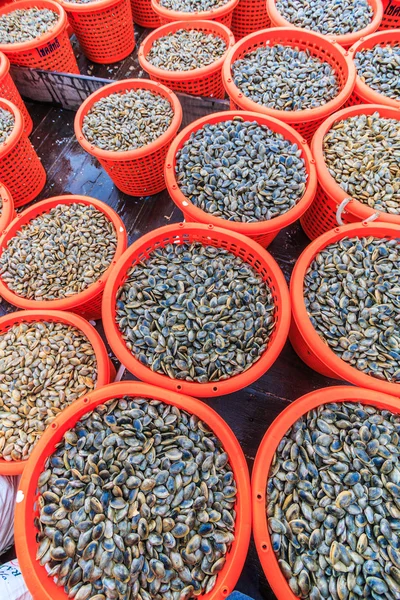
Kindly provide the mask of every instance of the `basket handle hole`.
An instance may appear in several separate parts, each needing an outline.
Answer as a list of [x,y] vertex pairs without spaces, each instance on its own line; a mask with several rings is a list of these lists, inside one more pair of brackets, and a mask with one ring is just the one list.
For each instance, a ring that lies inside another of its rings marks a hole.
[[258,493],[257,495],[257,499],[260,500],[262,500],[262,494]]
[[52,429],[56,429],[57,428],[57,424],[56,423],[52,423],[51,426]]
[[218,391],[218,387],[216,386],[214,386],[213,389],[214,392],[217,392]]
[[83,400],[83,401],[86,405],[89,401],[89,398],[87,397],[86,396]]
[[229,590],[225,585],[222,589],[222,592],[223,596],[228,596],[229,592]]
[[268,549],[268,547],[266,543],[263,543],[262,545],[262,549],[265,553]]
[[180,390],[182,389],[182,386],[181,385],[177,385],[177,389]]

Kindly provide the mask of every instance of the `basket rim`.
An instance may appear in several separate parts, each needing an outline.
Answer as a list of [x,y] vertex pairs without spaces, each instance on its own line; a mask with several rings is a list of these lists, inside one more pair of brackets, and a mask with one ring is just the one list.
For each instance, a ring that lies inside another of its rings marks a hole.
[[[229,50],[235,43],[235,39],[233,34],[228,27],[223,24],[216,21],[204,20],[196,20],[194,21],[175,21],[159,27],[150,33],[143,41],[140,46],[138,53],[138,58],[140,66],[151,76],[166,79],[172,82],[179,81],[186,81],[204,77],[222,69],[225,58]],[[207,33],[215,34],[214,37],[221,37],[225,42],[227,47],[223,55],[218,59],[209,65],[187,71],[170,71],[153,65],[146,59],[154,42],[163,36],[181,29],[193,30],[205,28],[212,30]]]
[[292,314],[293,321],[297,327],[305,345],[309,348],[328,369],[337,375],[338,379],[347,381],[357,386],[364,387],[394,396],[400,396],[400,384],[379,380],[356,369],[336,355],[322,339],[312,325],[305,306],[303,294],[304,286],[304,278],[308,268],[314,258],[323,248],[345,237],[368,236],[383,238],[400,238],[400,226],[392,223],[370,222],[364,221],[338,227],[325,233],[310,243],[302,253],[295,264],[290,281],[290,291]]
[[9,224],[13,220],[15,212],[14,208],[14,204],[11,193],[5,185],[0,181],[0,196],[2,200],[3,204],[2,209],[0,215],[0,237],[4,231]]
[[[389,29],[382,31],[375,32],[365,37],[363,37],[350,48],[349,51],[354,61],[357,52],[366,48],[372,48],[383,43],[397,42],[397,45],[400,45],[400,28],[396,29]],[[391,107],[400,108],[400,99],[396,100],[374,90],[365,83],[357,73],[356,78],[356,82],[354,92],[365,102],[376,104],[384,104]]]
[[20,1],[3,6],[0,10],[0,15],[2,15],[23,8],[47,8],[58,14],[59,18],[53,27],[40,36],[32,40],[11,44],[0,44],[0,51],[7,53],[20,52],[34,49],[45,44],[61,33],[67,26],[67,17],[64,8],[58,3],[53,0],[20,0]]
[[[204,222],[233,231],[239,231],[245,235],[257,235],[275,232],[288,225],[298,219],[312,203],[317,189],[317,177],[314,159],[307,142],[300,133],[284,122],[268,115],[246,111],[224,111],[203,117],[191,123],[179,133],[173,141],[168,151],[165,166],[165,178],[168,191],[175,204],[195,221]],[[245,223],[230,221],[212,215],[194,205],[182,192],[178,184],[175,173],[176,161],[176,154],[183,144],[189,138],[191,133],[201,128],[205,125],[230,120],[238,116],[246,120],[254,120],[261,124],[274,127],[280,134],[283,129],[302,150],[308,176],[305,192],[294,207],[285,213],[272,219],[257,222]]]
[[100,278],[84,290],[67,298],[52,300],[34,300],[21,297],[11,290],[3,281],[0,274],[0,295],[9,303],[20,308],[30,310],[48,309],[61,310],[72,310],[86,304],[104,290],[106,282],[116,263],[127,247],[127,235],[125,225],[117,213],[108,205],[97,199],[81,195],[62,195],[49,198],[32,205],[18,214],[7,227],[0,239],[0,255],[12,237],[24,226],[41,214],[48,212],[57,205],[78,203],[88,205],[92,205],[98,210],[102,212],[113,225],[116,233],[117,241],[116,251],[112,262]]
[[84,4],[80,3],[68,2],[68,0],[57,0],[62,7],[68,12],[82,13],[86,13],[99,12],[106,8],[123,2],[125,0],[95,0],[91,2]]
[[[333,124],[347,118],[361,114],[371,114],[378,111],[385,118],[391,118],[400,120],[400,113],[398,109],[380,104],[361,104],[345,108],[329,116],[319,127],[315,133],[311,143],[311,151],[316,161],[316,167],[319,184],[327,195],[331,197],[338,206],[346,198],[352,198],[346,208],[346,212],[355,215],[359,220],[363,220],[374,215],[377,211],[354,198],[344,191],[329,172],[324,159],[323,150],[323,141],[325,136],[331,128]],[[400,215],[393,215],[386,212],[379,211],[379,220],[394,223],[400,225]]]
[[296,38],[302,37],[312,41],[321,47],[329,48],[331,55],[335,55],[337,59],[343,61],[347,69],[347,76],[345,84],[336,97],[322,106],[316,108],[293,111],[287,111],[269,108],[257,103],[246,96],[241,91],[235,84],[232,72],[232,65],[236,60],[236,54],[244,48],[249,48],[249,52],[253,51],[252,42],[261,39],[268,42],[272,42],[279,36],[279,43],[294,47],[298,44],[293,38],[294,28],[282,27],[275,27],[254,32],[242,38],[230,50],[223,65],[222,76],[225,89],[231,99],[242,109],[269,115],[289,123],[308,122],[323,118],[340,108],[350,96],[354,88],[356,75],[355,65],[349,54],[335,41],[316,33],[296,28]]
[[219,574],[216,586],[210,593],[199,596],[204,600],[220,600],[232,592],[242,570],[246,557],[251,535],[251,504],[250,481],[247,463],[240,445],[235,435],[227,423],[214,410],[198,399],[139,382],[131,381],[114,383],[97,390],[78,400],[72,405],[66,408],[44,433],[33,451],[31,459],[22,476],[17,497],[15,528],[15,540],[21,570],[34,597],[44,600],[68,599],[63,588],[57,588],[57,595],[42,586],[38,574],[42,568],[49,587],[54,588],[55,584],[47,578],[47,572],[36,562],[33,552],[35,552],[34,537],[28,540],[26,523],[29,523],[29,529],[33,528],[32,508],[28,503],[33,501],[37,479],[45,456],[54,450],[54,446],[70,426],[68,422],[72,419],[76,422],[81,416],[109,399],[127,395],[152,398],[171,404],[198,416],[205,421],[221,441],[228,455],[237,483],[238,491],[237,514],[235,528],[236,539],[228,556],[227,562]]
[[[279,355],[286,341],[290,324],[290,300],[286,282],[281,269],[271,255],[255,241],[241,234],[209,225],[194,223],[179,223],[158,228],[140,238],[130,246],[119,260],[107,282],[103,296],[102,309],[102,316],[104,329],[107,340],[115,354],[123,365],[140,380],[171,390],[189,394],[198,397],[205,397],[209,398],[230,393],[242,389],[263,375],[272,365]],[[229,379],[217,382],[199,383],[168,378],[168,376],[153,372],[150,368],[143,365],[128,350],[115,321],[115,300],[116,294],[121,285],[121,281],[132,264],[135,256],[148,249],[155,239],[162,235],[165,240],[169,238],[192,233],[199,233],[205,236],[213,234],[224,235],[224,240],[232,242],[238,247],[251,251],[267,269],[269,274],[274,280],[278,299],[276,304],[282,307],[280,319],[276,323],[273,340],[268,344],[267,348],[258,360],[248,370]]]
[[0,107],[7,110],[13,114],[15,120],[13,129],[10,134],[2,144],[0,144],[0,159],[9,153],[14,148],[21,138],[24,133],[24,119],[21,110],[12,102],[4,98],[0,98]]
[[[76,138],[85,151],[101,160],[125,161],[138,159],[150,155],[162,147],[174,137],[180,126],[182,119],[182,108],[179,100],[175,93],[161,83],[145,79],[139,79],[125,79],[106,85],[92,93],[80,106],[75,116],[74,123],[74,129]],[[170,103],[174,114],[170,125],[166,131],[159,137],[149,144],[140,148],[121,152],[105,150],[99,148],[87,141],[83,134],[82,129],[83,119],[95,103],[102,98],[111,94],[121,92],[133,90],[131,89],[146,89],[167,99]]]
[[151,5],[155,13],[162,18],[169,21],[179,21],[183,20],[187,21],[191,21],[200,19],[204,20],[212,20],[223,17],[233,11],[239,2],[239,0],[229,0],[222,6],[206,11],[202,11],[193,13],[180,11],[176,11],[164,8],[159,4],[159,0],[151,0]]
[[273,457],[281,439],[292,425],[303,415],[313,409],[323,404],[345,402],[359,402],[387,409],[396,413],[400,412],[398,398],[385,394],[380,395],[378,400],[376,391],[348,386],[334,386],[327,388],[322,388],[304,395],[295,400],[280,413],[269,427],[261,442],[256,455],[253,469],[251,485],[252,491],[253,533],[258,556],[265,575],[278,600],[298,600],[291,590],[279,566],[277,558],[272,548],[271,539],[268,529],[265,507],[266,503],[266,488],[269,470]]
[[[67,311],[45,310],[30,310],[8,313],[0,318],[0,334],[14,325],[23,322],[47,321],[54,322],[59,322],[76,327],[84,334],[93,348],[96,356],[97,366],[97,376],[96,387],[101,388],[109,382],[110,378],[110,363],[105,345],[99,334],[93,326],[86,320],[78,315]],[[29,461],[7,461],[0,458],[0,475],[21,475]]]
[[[341,46],[348,47],[355,43],[360,37],[364,37],[375,31],[379,26],[383,17],[383,5],[381,0],[367,0],[373,11],[373,17],[369,25],[359,31],[342,35],[323,35],[323,37],[336,40]],[[282,27],[290,27],[297,30],[306,30],[295,26],[281,15],[276,6],[276,0],[266,0],[267,4],[267,11],[270,17],[272,24]]]

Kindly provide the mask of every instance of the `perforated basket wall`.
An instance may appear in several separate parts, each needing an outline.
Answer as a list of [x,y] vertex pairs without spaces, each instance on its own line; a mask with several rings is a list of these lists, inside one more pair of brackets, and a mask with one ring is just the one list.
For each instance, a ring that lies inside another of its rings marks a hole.
[[[273,28],[257,32],[239,41],[229,53],[223,67],[223,82],[231,101],[231,110],[248,110],[272,116],[281,120],[295,128],[306,140],[310,141],[315,131],[328,115],[338,110],[348,99],[353,90],[355,82],[355,68],[351,59],[337,43],[333,43],[323,36],[303,30],[291,28]],[[322,106],[311,110],[287,111],[271,109],[255,102],[245,96],[233,82],[232,71],[233,63],[261,47],[268,45],[276,45],[278,44],[295,47],[310,51],[311,55],[329,63],[335,70],[340,91],[336,97]]]
[[[229,48],[233,46],[235,41],[233,35],[228,28],[217,22],[204,20],[188,22],[184,21],[175,22],[159,28],[150,34],[143,42],[139,51],[139,61],[141,66],[150,76],[152,80],[160,82],[175,91],[195,96],[213,97],[221,99],[225,98],[226,93],[222,80],[222,66]],[[213,35],[225,41],[226,50],[223,56],[212,64],[190,71],[169,71],[154,67],[146,58],[156,40],[182,29],[194,30]]]
[[229,0],[223,5],[212,10],[191,13],[178,11],[169,10],[161,6],[160,5],[159,0],[151,0],[153,11],[159,16],[161,25],[165,25],[172,22],[179,21],[210,20],[219,22],[230,28],[232,20],[232,15],[233,11],[237,5],[239,0]]
[[61,204],[79,203],[93,206],[104,214],[113,225],[116,233],[117,245],[113,261],[101,277],[82,292],[63,298],[55,300],[31,300],[20,296],[11,291],[0,277],[0,295],[6,299],[9,303],[23,309],[34,310],[53,310],[69,311],[87,319],[98,319],[101,315],[101,309],[102,297],[106,282],[116,262],[125,250],[127,246],[127,236],[123,222],[114,210],[104,203],[91,197],[75,195],[53,197],[34,204],[19,214],[18,218],[7,230],[0,242],[0,252],[2,252],[12,238],[16,236],[20,230],[38,216]]
[[46,173],[24,129],[24,122],[22,114],[17,106],[5,99],[0,99],[0,106],[5,109],[13,113],[15,120],[14,128],[9,137],[0,147],[0,180],[8,189],[13,199],[15,208],[29,202],[37,196],[43,188],[46,180]]
[[[268,252],[252,240],[240,234],[221,228],[216,228],[211,225],[188,223],[181,223],[157,229],[137,240],[122,256],[107,283],[103,300],[103,322],[107,339],[115,354],[128,370],[141,380],[171,390],[194,394],[199,397],[211,397],[226,394],[241,389],[257,379],[266,372],[277,358],[286,340],[290,319],[288,307],[289,300],[286,283],[280,268]],[[124,284],[129,269],[140,261],[145,261],[155,249],[170,244],[181,244],[194,242],[225,249],[233,254],[240,257],[254,268],[268,284],[271,290],[275,307],[275,326],[263,355],[247,371],[223,381],[203,383],[197,383],[170,378],[154,371],[140,363],[127,348],[116,322],[116,297],[119,287]]]
[[9,72],[10,63],[7,57],[2,53],[0,53],[0,97],[7,99],[17,106],[20,110],[24,119],[24,129],[27,135],[29,136],[33,128],[33,123],[24,102],[21,97],[19,92],[15,85],[13,80]]
[[60,17],[53,30],[32,41],[15,44],[1,44],[0,49],[9,59],[12,64],[46,70],[70,73],[79,73],[79,71],[69,38],[67,31],[68,23],[65,12],[61,5],[51,0],[23,0],[23,1],[10,4],[0,9],[0,15],[22,8],[46,8],[58,13]]
[[16,213],[14,209],[14,203],[11,195],[8,189],[0,182],[0,197],[2,201],[2,207],[0,211],[0,236],[2,235],[5,229],[9,224],[15,217]]
[[400,28],[400,0],[382,0],[384,9],[383,18],[380,25],[379,30],[394,29]]
[[161,24],[159,16],[155,13],[151,5],[151,0],[131,0],[131,6],[133,21],[139,25],[146,28],[151,28],[151,29],[159,27]]
[[[326,194],[320,185],[318,185],[316,195],[314,200],[309,208],[300,219],[301,226],[308,237],[313,240],[328,231],[338,226],[336,216],[336,212],[338,205],[331,197]],[[342,218],[345,223],[357,222],[360,219],[344,211]]]
[[232,17],[231,29],[237,41],[251,33],[271,27],[271,22],[266,7],[266,0],[239,0],[239,3],[233,12]]
[[[172,140],[176,134],[182,119],[182,110],[178,98],[171,90],[159,83],[144,79],[126,79],[104,86],[92,94],[85,100],[76,114],[74,127],[76,136],[82,147],[90,154],[95,156],[119,189],[126,194],[134,196],[153,195],[163,190],[166,186],[164,178],[164,165],[167,152]],[[83,119],[87,113],[98,100],[114,93],[122,93],[133,89],[145,89],[168,100],[173,110],[174,115],[171,123],[167,131],[149,145],[134,150],[119,152],[101,150],[87,141],[82,132]]]
[[125,58],[132,52],[135,46],[134,31],[130,0],[99,0],[101,1],[82,5],[67,2],[63,2],[71,25],[85,55],[93,62],[105,64],[116,62]]

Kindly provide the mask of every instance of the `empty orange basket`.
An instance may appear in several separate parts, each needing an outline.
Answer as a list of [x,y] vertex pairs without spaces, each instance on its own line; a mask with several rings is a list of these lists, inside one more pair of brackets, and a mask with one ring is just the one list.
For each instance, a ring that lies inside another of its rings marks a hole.
[[97,0],[85,4],[69,2],[65,0],[58,0],[65,10],[73,30],[86,57],[93,62],[105,64],[116,62],[125,58],[134,50],[135,42],[130,0]]
[[251,33],[270,27],[271,27],[271,23],[266,6],[266,0],[240,0],[233,12],[232,17],[231,29],[237,41]]
[[[259,378],[270,368],[279,355],[286,341],[290,321],[289,300],[287,286],[281,270],[270,254],[254,241],[238,233],[208,225],[192,223],[181,223],[160,228],[140,238],[130,246],[118,262],[107,283],[103,299],[102,316],[106,337],[113,351],[123,365],[140,380],[171,390],[208,398],[231,393],[245,387]],[[127,347],[116,322],[116,296],[119,289],[126,279],[128,270],[139,261],[146,259],[154,249],[172,243],[176,244],[191,243],[195,241],[207,245],[223,248],[235,255],[239,256],[266,280],[272,292],[275,304],[275,326],[264,354],[246,371],[222,381],[201,384],[182,380],[173,379],[167,376],[153,371],[135,358]]]
[[159,27],[161,24],[159,16],[155,13],[153,9],[151,4],[151,0],[131,0],[131,6],[133,21],[137,24],[145,28],[149,28],[151,29]]
[[[182,118],[182,111],[180,103],[176,95],[160,83],[142,79],[126,79],[103,87],[92,94],[83,102],[75,117],[75,134],[80,144],[86,151],[97,159],[120,190],[125,193],[133,196],[152,195],[162,191],[166,186],[164,178],[164,163],[168,149],[180,126]],[[86,140],[82,132],[83,119],[94,103],[102,98],[114,93],[122,93],[133,89],[146,89],[167,99],[173,108],[174,116],[168,129],[155,141],[141,148],[120,152],[103,150],[96,147]]]
[[198,597],[204,600],[221,600],[229,595],[234,589],[245,562],[249,545],[251,530],[250,482],[246,460],[240,445],[234,434],[227,424],[215,411],[199,400],[150,385],[130,381],[105,386],[76,401],[61,413],[44,433],[35,448],[22,476],[17,501],[15,520],[15,539],[20,568],[34,600],[68,600],[68,596],[62,587],[58,587],[36,559],[37,545],[37,530],[34,524],[38,511],[37,501],[38,495],[37,486],[39,474],[44,470],[45,461],[53,452],[67,430],[73,427],[88,412],[112,399],[127,396],[154,399],[186,411],[197,416],[204,421],[219,439],[228,455],[237,486],[237,494],[235,528],[235,539],[229,552],[226,556],[226,562],[218,575],[215,587],[212,591]]
[[214,20],[224,24],[228,27],[230,27],[232,19],[232,14],[234,9],[237,5],[239,0],[230,0],[225,4],[214,9],[208,11],[192,12],[194,13],[170,10],[161,6],[159,0],[151,0],[151,5],[154,11],[159,17],[161,25],[176,21]]
[[317,192],[313,202],[300,219],[302,227],[309,238],[313,239],[340,224],[357,222],[372,219],[400,225],[400,216],[384,212],[379,212],[365,204],[349,196],[335,180],[329,172],[324,159],[323,148],[324,137],[336,122],[361,114],[372,114],[377,111],[383,118],[400,119],[399,109],[380,105],[364,104],[346,108],[328,117],[316,132],[311,145],[311,150],[316,163],[318,182]]
[[[89,341],[95,352],[97,364],[97,378],[96,387],[101,388],[112,380],[115,375],[115,370],[108,356],[105,345],[98,332],[84,319],[72,313],[52,310],[31,310],[11,313],[0,318],[0,335],[5,333],[11,327],[17,324],[25,322],[36,322],[40,321],[51,322],[56,322],[75,327],[81,331]],[[7,461],[0,458],[0,475],[21,475],[29,461]]]
[[65,195],[47,199],[33,205],[20,213],[7,229],[0,241],[0,255],[7,246],[11,238],[17,235],[19,230],[39,215],[48,212],[59,204],[68,204],[79,203],[93,206],[100,211],[113,223],[117,239],[117,245],[114,260],[98,281],[93,283],[83,291],[68,297],[55,300],[33,300],[22,297],[10,290],[0,277],[0,296],[13,305],[25,310],[65,310],[70,311],[88,319],[98,319],[101,315],[101,309],[102,295],[108,278],[117,261],[127,247],[127,236],[125,227],[122,221],[115,211],[103,202],[87,196],[71,195]]
[[25,133],[29,136],[33,128],[33,123],[31,118],[17,88],[16,87],[9,72],[10,62],[6,55],[0,52],[0,97],[7,99],[14,103],[20,110],[23,116]]
[[0,147],[0,179],[8,188],[13,198],[15,207],[18,207],[31,201],[40,193],[44,186],[46,179],[46,174],[42,165],[24,129],[24,120],[21,112],[17,106],[8,100],[0,99],[0,107],[13,113],[15,120],[14,127],[10,135]]
[[0,212],[0,236],[6,228],[16,216],[14,205],[11,194],[8,190],[4,185],[0,183],[0,198],[2,202],[2,206]]
[[24,0],[3,6],[0,10],[0,16],[18,9],[39,8],[46,8],[55,12],[59,15],[59,19],[53,28],[48,31],[38,38],[24,42],[12,44],[0,44],[0,51],[6,54],[12,64],[46,70],[70,73],[79,73],[79,71],[69,38],[67,31],[68,23],[67,17],[65,12],[61,5],[52,0]]
[[316,255],[326,247],[345,237],[370,237],[396,239],[400,239],[400,226],[389,223],[373,223],[364,221],[335,228],[316,239],[305,249],[296,263],[292,274],[290,287],[292,314],[292,320],[289,338],[294,349],[298,355],[309,367],[325,376],[346,381],[355,385],[399,397],[400,393],[400,385],[375,378],[355,368],[335,354],[314,328],[308,315],[303,296],[305,274]]
[[383,6],[383,17],[379,28],[380,30],[400,28],[400,0],[382,0]]
[[253,532],[257,552],[265,575],[275,595],[278,600],[298,600],[298,596],[294,595],[278,563],[277,556],[273,550],[271,537],[269,533],[266,514],[267,490],[267,481],[274,456],[280,442],[286,435],[289,429],[304,415],[322,405],[330,403],[352,402],[372,405],[382,410],[388,410],[394,413],[399,413],[399,406],[398,399],[386,394],[377,395],[374,391],[346,386],[337,386],[317,390],[301,397],[293,402],[281,412],[268,429],[262,440],[256,455],[252,476],[252,486]]
[[[175,91],[196,96],[203,96],[223,99],[226,95],[222,80],[222,66],[228,51],[235,43],[234,37],[230,30],[222,24],[215,21],[179,21],[162,26],[148,35],[141,45],[138,56],[140,65],[149,75],[151,79],[162,83]],[[156,40],[181,29],[194,30],[213,35],[224,40],[226,44],[226,51],[224,55],[210,65],[188,71],[170,71],[156,67],[149,62],[146,58]]]
[[[274,118],[257,113],[225,111],[206,116],[190,124],[175,138],[169,150],[166,161],[165,174],[168,192],[175,203],[182,212],[186,221],[199,223],[209,224],[229,230],[234,235],[238,233],[247,236],[264,247],[268,246],[281,230],[298,219],[310,205],[315,195],[317,183],[315,164],[308,146],[299,134],[290,126]],[[194,205],[182,192],[179,187],[176,176],[176,155],[193,133],[206,125],[231,120],[237,116],[250,121],[255,121],[282,135],[293,143],[297,144],[302,153],[308,177],[304,195],[293,208],[286,213],[269,220],[247,223],[231,221],[213,215]]]
[[[358,31],[343,35],[339,35],[323,36],[329,39],[333,39],[343,47],[348,48],[354,44],[358,40],[372,33],[377,30],[381,22],[383,14],[382,0],[367,0],[373,11],[373,18],[368,26]],[[277,0],[267,0],[267,10],[271,20],[272,27],[291,27],[301,31],[301,29],[293,25],[281,15],[277,8],[276,3]]]
[[[396,100],[389,97],[370,88],[367,84],[363,82],[359,75],[357,75],[355,86],[353,93],[349,99],[346,105],[352,105],[368,103],[375,104],[379,104],[393,107],[400,108],[400,99]],[[398,46],[400,43],[400,29],[395,30],[391,29],[374,33],[360,40],[350,48],[349,52],[354,60],[357,53],[365,49],[371,49],[377,46],[387,46],[385,45]],[[400,17],[398,26],[400,27]],[[400,3],[399,10],[400,12]]]
[[[292,126],[307,140],[311,140],[312,136],[317,128],[327,116],[336,111],[348,100],[354,88],[356,72],[353,61],[338,43],[330,41],[325,37],[309,31],[291,28],[273,28],[256,32],[247,36],[238,42],[229,52],[224,64],[222,74],[225,88],[230,98],[232,110],[243,110],[255,112],[274,117]],[[232,65],[238,60],[261,47],[279,45],[296,47],[300,50],[307,50],[315,57],[330,64],[335,70],[339,88],[339,94],[321,107],[296,111],[288,111],[272,109],[257,103],[245,96],[235,84],[232,71]]]

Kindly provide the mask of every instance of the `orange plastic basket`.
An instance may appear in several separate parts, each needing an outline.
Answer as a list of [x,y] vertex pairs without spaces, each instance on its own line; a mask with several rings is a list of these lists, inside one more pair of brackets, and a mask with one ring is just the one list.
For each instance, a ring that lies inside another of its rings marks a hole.
[[151,0],[151,5],[154,11],[159,17],[161,25],[176,21],[215,20],[229,27],[231,26],[232,16],[233,11],[240,0],[230,0],[225,4],[217,8],[207,11],[193,12],[193,13],[169,10],[161,6],[158,0]]
[[[175,91],[195,96],[203,96],[223,99],[226,95],[222,80],[222,66],[228,51],[235,43],[234,37],[230,30],[222,24],[215,21],[179,21],[162,26],[148,35],[141,45],[138,55],[140,65],[150,76],[152,80],[160,82]],[[184,29],[195,30],[221,38],[225,41],[227,49],[223,56],[211,64],[206,66],[188,71],[170,71],[156,67],[147,60],[147,56],[156,40],[169,34]]]
[[400,0],[382,0],[383,6],[383,18],[379,28],[380,30],[400,28]]
[[151,0],[131,0],[131,6],[133,21],[137,24],[145,28],[149,28],[151,29],[159,27],[161,24],[159,16],[155,13],[153,9],[151,4]]
[[33,122],[23,101],[18,90],[15,85],[9,72],[10,62],[6,55],[0,52],[0,97],[4,98],[14,103],[20,110],[23,116],[24,122],[24,132],[29,136],[33,128]]
[[[102,317],[106,337],[113,351],[123,365],[140,380],[172,390],[203,397],[212,397],[231,393],[245,387],[263,375],[272,365],[279,355],[286,341],[290,322],[289,297],[286,283],[280,268],[270,254],[254,241],[240,234],[210,225],[187,223],[180,223],[157,229],[143,236],[130,246],[118,262],[107,283],[103,298]],[[260,274],[270,287],[275,305],[275,327],[271,335],[267,349],[257,362],[245,372],[223,381],[202,384],[174,379],[151,370],[134,357],[126,346],[116,322],[116,296],[119,289],[124,283],[127,277],[127,272],[131,266],[148,257],[155,248],[171,243],[178,244],[196,242],[225,249],[235,255],[240,257]]]
[[10,101],[0,98],[0,107],[13,113],[15,120],[14,127],[10,135],[0,147],[0,179],[7,187],[12,195],[15,207],[18,207],[31,201],[40,193],[45,184],[46,178],[46,174],[42,165],[24,129],[24,119],[22,114],[18,107]]
[[337,386],[317,390],[301,397],[293,402],[279,414],[267,431],[261,443],[257,453],[253,469],[252,482],[253,533],[258,554],[265,575],[275,595],[278,600],[298,600],[291,590],[279,566],[276,554],[273,550],[266,517],[267,483],[270,469],[274,455],[281,440],[298,419],[310,411],[323,404],[332,403],[351,402],[372,405],[382,410],[388,410],[396,414],[400,412],[398,399],[385,394],[378,395],[374,391],[346,386]]
[[4,185],[0,183],[0,197],[2,201],[2,208],[0,212],[0,236],[6,228],[16,216],[16,213],[14,209],[14,205],[12,197],[9,191]]
[[127,236],[125,227],[122,221],[115,211],[103,202],[87,196],[73,195],[65,195],[50,198],[35,204],[18,214],[14,221],[9,225],[0,241],[0,255],[7,246],[11,238],[15,236],[21,228],[39,215],[45,213],[60,204],[68,204],[79,203],[93,206],[98,210],[104,213],[114,226],[117,238],[117,247],[113,262],[103,274],[100,279],[78,294],[57,300],[45,300],[41,301],[28,299],[20,296],[10,290],[0,277],[0,296],[13,305],[26,310],[68,310],[88,319],[95,319],[100,318],[102,297],[106,282],[116,263],[127,247]]
[[[361,30],[353,33],[342,35],[323,36],[323,37],[334,40],[344,48],[348,48],[360,39],[372,33],[377,30],[381,22],[383,14],[382,0],[368,0],[369,3],[373,11],[373,18],[370,24]],[[276,0],[267,0],[267,9],[273,27],[290,27],[298,30],[301,29],[293,25],[281,15],[276,6]]]
[[[142,79],[125,79],[102,87],[87,98],[80,107],[76,115],[74,124],[75,134],[81,146],[90,154],[98,160],[115,184],[122,192],[133,196],[152,195],[162,191],[166,187],[163,170],[167,151],[180,126],[182,119],[182,108],[176,95],[160,83]],[[133,89],[146,89],[167,99],[171,104],[174,114],[170,127],[155,141],[143,147],[133,150],[117,152],[103,150],[96,147],[86,140],[82,132],[83,119],[94,103],[111,94],[119,92],[123,93]]]
[[[251,111],[274,117],[292,126],[306,139],[310,140],[316,129],[327,116],[336,111],[348,100],[354,88],[356,73],[353,61],[338,43],[330,41],[324,36],[303,30],[291,28],[274,28],[256,32],[247,36],[241,40],[230,50],[223,66],[222,75],[225,88],[230,98],[232,110],[244,110]],[[296,111],[287,111],[272,109],[257,103],[245,96],[235,84],[232,71],[232,65],[238,60],[261,47],[277,45],[278,44],[299,48],[301,50],[309,50],[311,55],[330,64],[335,69],[340,91],[338,95],[321,107]]]
[[[317,184],[315,162],[307,144],[293,128],[275,118],[251,112],[233,112],[227,111],[210,115],[195,121],[185,128],[175,139],[171,145],[166,159],[165,175],[168,191],[173,201],[183,213],[185,221],[209,224],[229,230],[232,234],[239,233],[248,237],[266,248],[281,230],[298,219],[311,204],[315,195]],[[308,178],[304,195],[293,208],[286,213],[270,220],[248,223],[244,223],[226,220],[220,217],[216,217],[196,206],[183,194],[179,187],[176,177],[176,157],[178,152],[194,132],[208,124],[212,124],[230,120],[238,116],[250,121],[255,121],[261,125],[265,125],[273,131],[280,133],[287,139],[296,144],[302,151]]]
[[133,50],[135,46],[134,31],[130,0],[97,0],[84,4],[75,3],[64,0],[58,0],[67,13],[69,21],[83,51],[87,58],[96,63],[107,64],[119,61],[127,57]]
[[231,29],[235,37],[236,41],[256,31],[271,27],[271,22],[266,7],[266,0],[240,0],[233,12],[232,17]]
[[[48,322],[59,322],[76,327],[85,335],[92,346],[95,352],[97,364],[97,380],[96,387],[100,388],[109,383],[115,374],[115,371],[108,356],[106,348],[100,336],[94,328],[84,319],[72,313],[52,310],[33,310],[31,311],[22,311],[11,313],[0,318],[0,334],[4,334],[9,329],[18,323],[43,321]],[[7,461],[0,458],[0,475],[18,475],[22,473],[29,461]]]
[[80,74],[67,32],[68,22],[66,14],[61,5],[52,0],[23,0],[0,8],[0,16],[18,9],[38,8],[42,9],[47,8],[59,14],[59,19],[54,27],[38,38],[34,40],[12,44],[0,44],[0,51],[6,54],[12,64],[34,68],[54,71]]
[[21,479],[17,500],[15,519],[15,539],[20,568],[34,600],[67,600],[68,596],[63,589],[55,584],[52,578],[48,577],[46,569],[36,561],[36,530],[33,517],[38,514],[37,500],[38,496],[37,484],[39,475],[44,469],[45,461],[53,452],[67,430],[74,426],[83,415],[111,399],[125,396],[155,399],[175,406],[196,415],[207,424],[219,439],[228,455],[237,485],[235,540],[230,551],[226,557],[226,562],[219,574],[214,588],[210,593],[197,596],[203,600],[224,600],[233,590],[243,568],[249,545],[251,529],[251,516],[250,483],[247,465],[242,449],[234,434],[227,424],[215,411],[199,400],[149,385],[132,381],[122,383],[112,384],[97,390],[78,400],[60,414],[43,435],[34,450]]
[[304,286],[304,277],[314,257],[327,246],[345,237],[365,237],[371,236],[379,238],[400,239],[400,226],[388,223],[374,223],[364,222],[351,224],[336,228],[324,234],[311,243],[303,252],[296,263],[292,274],[290,288],[292,312],[292,321],[289,337],[293,347],[301,359],[311,368],[328,377],[344,380],[353,384],[396,396],[400,396],[400,385],[377,379],[356,369],[336,355],[322,339],[312,325],[305,306],[303,294]]
[[311,150],[316,163],[318,182],[318,189],[313,202],[300,219],[302,227],[309,238],[313,239],[340,224],[358,222],[372,219],[400,225],[400,215],[394,215],[384,212],[379,212],[358,200],[350,198],[349,194],[345,192],[330,174],[326,165],[323,152],[323,141],[326,134],[336,122],[361,114],[371,114],[378,111],[383,118],[400,119],[400,114],[398,110],[385,106],[373,104],[364,104],[346,108],[328,117],[316,132],[311,145]]
[[[357,75],[354,91],[347,103],[348,106],[367,103],[384,105],[393,107],[400,108],[400,100],[396,100],[382,94],[371,88]],[[362,39],[352,46],[349,51],[354,60],[357,53],[362,50],[374,48],[375,46],[400,45],[400,29],[394,30],[389,28],[388,30],[377,32],[372,34],[367,37]],[[399,28],[400,26],[400,17],[399,19]],[[400,12],[400,3],[399,10]]]

